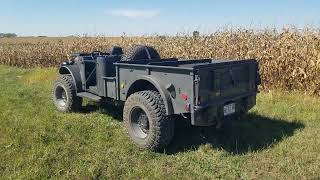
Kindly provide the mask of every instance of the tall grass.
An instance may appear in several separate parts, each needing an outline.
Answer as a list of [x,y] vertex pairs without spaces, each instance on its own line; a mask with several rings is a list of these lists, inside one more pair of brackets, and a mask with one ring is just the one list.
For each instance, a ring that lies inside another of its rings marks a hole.
[[116,38],[100,37],[93,38],[87,37],[53,38],[24,38],[0,39],[0,64],[30,68],[36,66],[47,67],[56,66],[63,61],[66,60],[71,52],[80,51],[89,52],[95,50],[107,50],[113,45],[120,45],[126,49],[135,44],[145,44],[154,46],[160,53],[164,57],[193,58],[234,59],[242,59],[253,58],[259,60],[263,83],[263,89],[269,89],[278,88],[286,90],[298,90],[320,95],[320,29],[307,29],[300,30],[293,28],[290,28],[279,31],[272,29],[259,30],[232,29],[215,32],[214,34],[195,37],[186,35],[182,36],[166,37],[162,36],[146,37],[120,37]]

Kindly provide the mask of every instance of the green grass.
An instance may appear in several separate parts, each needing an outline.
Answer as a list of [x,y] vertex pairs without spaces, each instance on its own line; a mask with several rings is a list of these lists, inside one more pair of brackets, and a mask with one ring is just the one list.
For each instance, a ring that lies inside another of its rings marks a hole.
[[320,98],[306,95],[296,92],[292,93],[276,91],[260,93],[257,100],[257,105],[246,117],[228,123],[226,128],[222,130],[216,130],[212,128],[200,128],[192,127],[182,120],[177,121],[176,134],[171,145],[162,153],[157,153],[139,150],[127,137],[121,121],[121,111],[106,105],[100,107],[87,101],[82,112],[67,114],[57,112],[51,102],[51,83],[56,73],[56,69],[33,69],[27,70],[0,66],[0,179],[56,178],[89,179],[101,178],[112,179],[124,178],[135,179],[161,179],[165,178],[174,179],[210,179],[214,178],[231,179],[303,179],[320,178]]

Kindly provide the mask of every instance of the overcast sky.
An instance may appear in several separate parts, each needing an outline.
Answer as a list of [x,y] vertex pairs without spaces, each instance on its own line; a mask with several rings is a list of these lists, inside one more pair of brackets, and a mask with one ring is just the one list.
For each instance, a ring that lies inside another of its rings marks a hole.
[[169,0],[90,0],[83,1],[79,0],[0,0],[0,32],[12,32],[22,36],[39,35],[56,36],[79,35],[87,34],[94,35],[119,36],[124,32],[128,35],[172,34],[179,32],[191,32],[195,30],[206,33],[209,33],[225,27],[239,27],[260,29],[265,27],[278,28],[285,26],[292,25],[299,27],[308,26],[319,27],[320,23],[320,0],[248,0],[202,0],[179,1]]

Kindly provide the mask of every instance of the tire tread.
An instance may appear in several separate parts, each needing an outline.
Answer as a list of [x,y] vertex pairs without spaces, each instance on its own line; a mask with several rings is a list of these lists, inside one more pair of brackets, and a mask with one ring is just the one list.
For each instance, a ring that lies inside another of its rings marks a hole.
[[54,103],[55,103],[54,97],[55,95],[55,87],[60,84],[60,85],[64,86],[68,97],[67,107],[63,110],[62,110],[58,108],[59,111],[66,112],[74,112],[79,110],[82,104],[82,98],[77,96],[76,93],[76,91],[75,84],[74,84],[72,76],[68,74],[67,75],[63,74],[64,75],[59,75],[55,81],[54,84],[52,92],[52,95]]
[[[142,146],[138,144],[138,146],[142,148],[146,148],[152,150],[159,150],[163,148],[169,144],[174,134],[174,121],[171,117],[166,115],[166,111],[165,106],[163,100],[161,96],[157,91],[149,90],[140,91],[131,95],[127,100],[124,109],[124,122],[127,128],[130,127],[129,117],[125,117],[129,114],[128,112],[132,107],[133,102],[137,102],[142,103],[147,107],[151,117],[150,121],[153,121],[154,126],[149,128],[154,128],[153,133],[149,135],[152,137],[148,138],[146,144]],[[129,133],[130,138],[134,140]]]

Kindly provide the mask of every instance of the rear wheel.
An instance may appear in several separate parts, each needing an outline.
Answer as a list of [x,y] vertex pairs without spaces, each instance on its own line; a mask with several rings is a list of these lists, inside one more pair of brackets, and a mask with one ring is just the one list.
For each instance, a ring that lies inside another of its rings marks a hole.
[[54,83],[52,93],[52,97],[54,104],[59,111],[63,112],[67,112],[78,111],[80,108],[82,104],[82,98],[76,96],[76,92],[75,85],[74,83],[71,75],[60,75]]
[[164,104],[160,94],[155,91],[146,90],[148,91],[141,91],[133,94],[129,97],[125,103],[123,117],[126,129],[129,136],[134,142],[136,144],[141,148],[153,150],[159,150],[169,144],[174,134],[174,120],[170,116],[166,116],[165,112],[166,112]]

